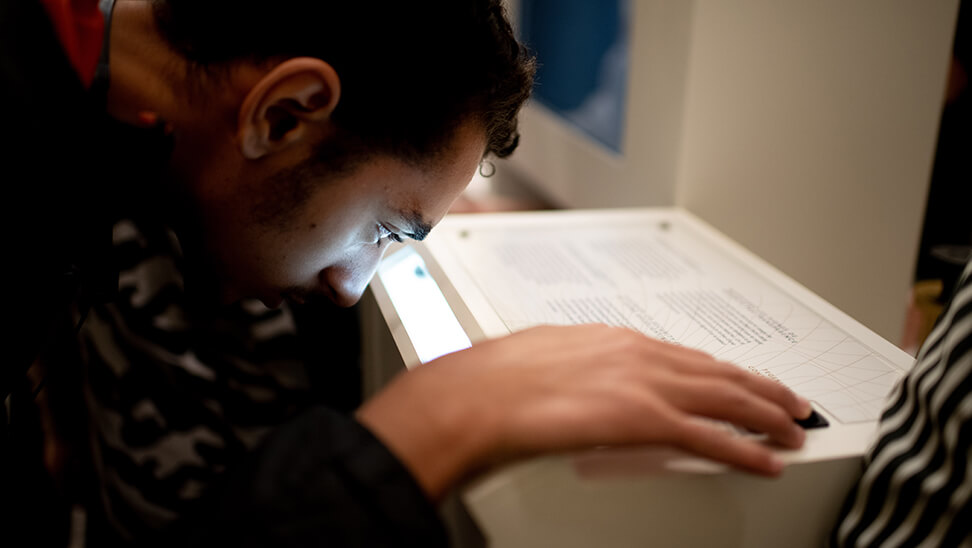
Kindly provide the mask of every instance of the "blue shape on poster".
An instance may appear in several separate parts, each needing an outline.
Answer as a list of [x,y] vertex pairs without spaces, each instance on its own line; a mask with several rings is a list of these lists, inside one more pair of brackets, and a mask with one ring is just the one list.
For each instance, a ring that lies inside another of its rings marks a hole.
[[534,94],[536,100],[579,128],[589,136],[615,152],[621,153],[629,55],[629,0],[520,0],[520,27],[523,40],[536,55],[539,63]]

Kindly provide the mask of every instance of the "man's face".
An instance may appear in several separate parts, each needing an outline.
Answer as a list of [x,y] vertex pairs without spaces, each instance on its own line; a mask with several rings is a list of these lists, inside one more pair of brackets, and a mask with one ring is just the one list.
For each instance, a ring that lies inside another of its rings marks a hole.
[[428,166],[418,167],[387,156],[372,157],[348,173],[312,185],[307,199],[290,211],[277,211],[268,219],[263,217],[262,205],[280,201],[275,193],[286,192],[287,182],[260,174],[255,181],[234,183],[241,189],[250,189],[228,198],[204,199],[201,204],[203,248],[209,268],[213,269],[220,283],[223,300],[230,301],[245,297],[256,297],[272,308],[285,299],[300,302],[315,296],[327,296],[340,306],[350,306],[359,299],[374,273],[380,258],[393,239],[420,238],[446,214],[450,206],[470,181],[481,160],[485,144],[483,132],[476,125],[467,123],[460,127],[448,150]]

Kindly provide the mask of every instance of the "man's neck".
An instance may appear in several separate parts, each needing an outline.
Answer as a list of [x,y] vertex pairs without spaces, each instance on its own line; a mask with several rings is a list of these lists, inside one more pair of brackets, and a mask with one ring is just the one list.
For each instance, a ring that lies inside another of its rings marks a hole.
[[185,116],[185,94],[186,62],[165,41],[156,28],[151,2],[140,0],[117,0],[112,17],[109,46],[110,79],[107,100],[107,113],[117,120],[133,125],[145,125],[143,112],[151,112],[164,120],[179,124],[181,116]]

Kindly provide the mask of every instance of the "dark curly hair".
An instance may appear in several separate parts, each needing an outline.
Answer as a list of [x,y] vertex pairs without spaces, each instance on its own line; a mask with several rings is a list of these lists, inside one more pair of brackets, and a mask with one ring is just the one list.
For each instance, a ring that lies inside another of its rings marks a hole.
[[164,38],[189,61],[192,68],[215,74],[234,61],[266,62],[297,56],[313,56],[332,64],[342,82],[342,96],[332,118],[342,138],[331,141],[318,160],[333,165],[376,153],[388,153],[411,163],[422,163],[440,154],[459,124],[469,119],[479,122],[486,131],[487,145],[484,153],[506,158],[518,146],[517,113],[531,92],[535,60],[516,40],[500,0],[275,0],[271,2],[212,0],[154,0],[156,23]]

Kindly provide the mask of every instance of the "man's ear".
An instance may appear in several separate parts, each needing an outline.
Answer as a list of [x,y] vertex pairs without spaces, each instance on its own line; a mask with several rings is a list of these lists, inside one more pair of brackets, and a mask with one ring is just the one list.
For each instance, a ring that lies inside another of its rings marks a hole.
[[317,133],[310,131],[315,125],[328,119],[336,106],[340,95],[340,81],[334,69],[327,63],[319,59],[308,57],[290,58],[279,64],[251,88],[240,107],[237,131],[237,137],[241,152],[245,158],[253,160],[302,142]]

